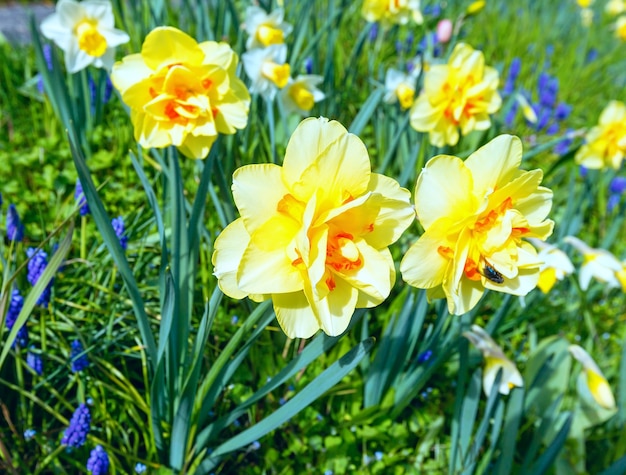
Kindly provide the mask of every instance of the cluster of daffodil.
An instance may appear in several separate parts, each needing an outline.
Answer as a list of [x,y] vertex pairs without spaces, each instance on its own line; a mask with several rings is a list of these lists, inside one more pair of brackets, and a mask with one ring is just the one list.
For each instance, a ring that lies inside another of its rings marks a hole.
[[404,256],[400,268],[404,280],[415,287],[428,289],[428,298],[447,298],[450,313],[463,314],[474,307],[486,289],[524,296],[537,285],[541,262],[534,247],[523,239],[531,237],[545,239],[552,232],[553,222],[545,218],[551,208],[552,192],[540,186],[542,171],[519,171],[522,153],[521,141],[513,136],[499,136],[464,161],[456,157],[441,155],[430,160],[418,179],[415,191],[415,209],[410,203],[410,193],[389,177],[372,173],[367,150],[359,138],[349,133],[337,122],[310,118],[300,124],[289,141],[283,166],[267,164],[245,166],[236,171],[233,178],[233,195],[241,217],[227,227],[216,240],[213,261],[221,290],[233,298],[249,297],[257,301],[271,298],[279,323],[288,336],[308,338],[320,328],[330,335],[338,335],[345,330],[355,309],[373,307],[387,298],[395,281],[395,265],[388,249],[417,217],[426,231]]
[[362,14],[365,19],[370,22],[380,22],[384,27],[388,27],[394,24],[406,24],[411,20],[418,24],[423,23],[423,17],[420,8],[420,0],[364,0],[362,7]]
[[612,100],[604,109],[599,118],[598,124],[590,129],[585,136],[585,141],[576,154],[575,159],[577,163],[591,169],[602,169],[611,167],[615,170],[619,169],[626,155],[626,104],[620,101]]
[[[485,366],[483,374],[483,391],[487,397],[491,394],[498,372],[502,371],[498,392],[505,395],[509,394],[514,387],[524,387],[524,381],[522,376],[514,363],[506,356],[501,348],[484,329],[477,325],[472,325],[471,330],[462,333],[483,355],[485,362]],[[606,378],[599,367],[587,351],[578,345],[569,345],[569,352],[582,366],[582,370],[578,378],[577,389],[580,397],[589,404],[596,404],[607,410],[614,410],[616,406],[614,396]]]
[[325,99],[325,94],[316,87],[324,81],[320,75],[305,74],[291,78],[291,67],[287,62],[287,46],[284,41],[286,36],[292,32],[292,26],[284,21],[284,9],[279,8],[268,14],[261,8],[257,6],[249,6],[246,11],[245,20],[245,29],[248,35],[246,44],[247,50],[242,56],[242,61],[244,69],[251,82],[250,92],[259,94],[269,101],[273,101],[278,96],[285,113],[295,113],[303,116],[308,115],[315,103]]

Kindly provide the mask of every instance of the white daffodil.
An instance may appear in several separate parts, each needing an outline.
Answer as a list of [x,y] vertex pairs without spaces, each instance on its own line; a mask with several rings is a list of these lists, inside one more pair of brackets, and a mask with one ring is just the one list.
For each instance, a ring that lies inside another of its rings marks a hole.
[[79,3],[73,0],[60,0],[56,6],[56,12],[46,18],[41,24],[41,31],[44,36],[58,45],[65,52],[65,61],[68,72],[74,73],[83,69],[92,64],[97,67],[103,67],[110,70],[114,62],[116,47],[129,41],[129,37],[125,32],[114,28],[114,18],[111,3],[103,0],[87,0]]
[[570,244],[583,254],[584,262],[579,271],[579,282],[582,290],[587,290],[592,277],[606,284],[611,288],[621,288],[626,292],[626,269],[624,263],[622,263],[611,253],[604,249],[592,248],[579,239],[573,236],[566,236],[563,241]]
[[595,402],[605,409],[613,410],[616,406],[614,397],[608,382],[599,367],[588,353],[583,348],[578,345],[571,345],[567,348],[574,358],[582,364],[584,371],[579,375],[578,382],[578,390],[583,396],[590,394]]
[[315,103],[325,99],[325,94],[320,90],[316,86],[323,82],[323,77],[318,75],[300,75],[293,79],[290,78],[287,84],[280,92],[280,99],[287,114],[293,112],[303,116],[308,116]]
[[251,81],[251,84],[249,89],[250,93],[257,93],[269,100],[273,100],[278,90],[286,86],[290,77],[290,65],[285,63],[287,52],[287,48],[285,44],[279,45],[272,45],[266,48],[250,50],[241,56],[244,69]]
[[385,94],[383,98],[384,102],[392,104],[399,102],[402,109],[408,109],[414,104],[416,78],[419,76],[420,70],[419,65],[415,65],[409,74],[390,67],[386,72],[385,81]]
[[485,367],[483,375],[483,389],[485,394],[489,397],[498,372],[502,368],[502,375],[500,385],[498,390],[501,394],[508,395],[510,391],[513,387],[523,387],[524,385],[522,377],[514,363],[505,356],[501,348],[494,341],[482,328],[477,325],[472,325],[471,330],[463,333],[463,336],[467,338],[477,349],[481,351],[485,360]]
[[539,250],[538,258],[544,262],[540,267],[540,277],[537,285],[544,294],[548,293],[555,284],[557,280],[561,280],[567,275],[574,273],[574,267],[567,254],[555,246],[534,238],[527,239]]
[[284,14],[283,8],[279,8],[268,14],[261,8],[257,6],[250,6],[246,9],[245,24],[245,29],[249,36],[246,45],[247,49],[262,48],[275,44],[280,44],[284,42],[284,38],[292,31],[292,25],[283,22]]

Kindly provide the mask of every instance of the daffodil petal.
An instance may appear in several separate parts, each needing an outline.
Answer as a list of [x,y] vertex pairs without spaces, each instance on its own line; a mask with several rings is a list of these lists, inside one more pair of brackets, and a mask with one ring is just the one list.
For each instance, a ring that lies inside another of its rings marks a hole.
[[297,292],[276,294],[272,295],[274,310],[278,321],[285,334],[290,338],[309,338],[315,334],[320,328],[320,324],[311,307],[304,293],[301,291]]
[[218,285],[224,294],[236,299],[241,299],[247,296],[247,293],[241,290],[237,283],[237,272],[240,262],[249,243],[249,236],[246,230],[242,219],[239,218],[227,226],[219,235],[214,244],[214,252],[212,258],[212,263],[214,267],[214,274],[218,279]]
[[522,145],[519,138],[511,135],[500,135],[476,151],[465,161],[465,165],[471,170],[471,175],[474,180],[475,190],[481,190],[493,192],[493,190],[510,181],[517,172],[522,158]]

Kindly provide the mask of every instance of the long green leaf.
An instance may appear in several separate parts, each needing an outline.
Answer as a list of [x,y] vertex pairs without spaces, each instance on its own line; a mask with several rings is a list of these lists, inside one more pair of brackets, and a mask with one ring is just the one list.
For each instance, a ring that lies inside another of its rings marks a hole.
[[217,447],[200,466],[204,470],[209,470],[217,464],[223,455],[243,447],[259,439],[272,430],[277,428],[305,408],[331,388],[357,366],[361,359],[371,351],[375,340],[371,338],[360,343],[323,372],[284,405],[263,420]]
[[154,370],[157,359],[156,345],[145,309],[144,303],[136,281],[118,239],[111,224],[111,220],[105,209],[103,204],[98,195],[83,154],[80,148],[77,136],[73,128],[69,128],[68,133],[73,159],[82,185],[84,194],[95,222],[114,261],[118,268],[130,297],[143,343],[147,353],[150,366]]

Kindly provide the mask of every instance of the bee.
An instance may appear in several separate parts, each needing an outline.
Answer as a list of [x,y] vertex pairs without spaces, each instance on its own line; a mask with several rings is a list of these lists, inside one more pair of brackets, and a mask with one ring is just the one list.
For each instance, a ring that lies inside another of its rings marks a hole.
[[492,282],[497,283],[495,284],[500,284],[504,283],[504,278],[501,273],[496,270],[491,264],[485,262],[485,266],[483,270],[483,276]]

